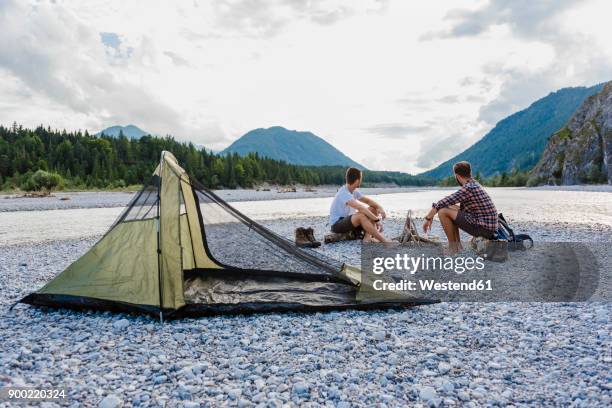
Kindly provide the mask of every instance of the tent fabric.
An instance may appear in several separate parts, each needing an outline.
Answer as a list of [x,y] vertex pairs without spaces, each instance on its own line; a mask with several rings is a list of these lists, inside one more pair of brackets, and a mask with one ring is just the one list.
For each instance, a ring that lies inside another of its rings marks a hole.
[[319,311],[352,308],[363,309],[411,306],[431,301],[401,295],[393,299],[359,299],[360,270],[314,251],[298,248],[293,243],[246,216],[188,176],[171,153],[164,151],[151,179],[133,199],[107,232],[90,250],[42,288],[26,296],[21,302],[37,306],[136,312],[173,317],[280,311]]
[[146,273],[151,270],[157,271],[156,219],[123,222],[118,225],[104,237],[84,255],[72,264],[63,272],[37,292],[43,294],[59,294],[99,298],[114,301],[124,301],[128,299],[131,303],[147,305],[159,305],[157,274]]
[[[212,261],[206,254],[201,226],[200,218],[193,189],[188,179],[181,179],[181,186],[183,194],[187,225],[187,229],[185,229],[184,234],[190,238],[194,265],[200,268],[221,268],[221,266]],[[184,269],[191,269],[189,268],[184,265]]]
[[181,194],[180,181],[182,174],[171,165],[177,160],[168,153],[165,153],[160,166],[161,181],[160,186],[160,200],[159,235],[160,263],[161,305],[166,308],[175,309],[184,306],[184,293],[182,285],[182,252],[183,248],[180,233],[180,198]]

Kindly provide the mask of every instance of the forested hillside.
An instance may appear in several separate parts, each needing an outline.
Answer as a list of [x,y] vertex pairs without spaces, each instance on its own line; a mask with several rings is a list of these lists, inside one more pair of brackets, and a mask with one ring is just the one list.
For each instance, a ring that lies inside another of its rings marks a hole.
[[551,93],[535,102],[527,108],[511,115],[497,123],[495,127],[480,140],[466,150],[435,168],[421,174],[439,179],[452,175],[452,165],[458,161],[466,160],[485,177],[496,176],[516,170],[523,171],[530,171],[540,158],[550,136],[563,127],[568,120],[585,99],[601,90],[604,84],[600,84],[590,87],[581,87],[565,88]]
[[[5,190],[25,187],[36,170],[43,170],[59,174],[67,188],[118,188],[142,183],[149,178],[159,160],[161,150],[171,151],[186,170],[206,186],[213,188],[251,187],[264,182],[286,185],[296,183],[309,185],[342,184],[345,168],[340,166],[324,167],[307,167],[288,164],[284,162],[260,157],[255,153],[244,156],[233,154],[221,156],[197,148],[191,143],[178,142],[171,137],[160,138],[146,135],[138,139],[105,136],[97,137],[81,131],[70,132],[41,127],[32,130],[14,124],[10,127],[0,126],[0,186]],[[370,183],[393,183],[399,185],[431,185],[431,179],[395,172],[366,172],[366,181]]]
[[255,152],[263,156],[293,164],[309,166],[351,166],[359,168],[364,168],[323,139],[310,132],[290,130],[280,126],[275,126],[265,129],[261,128],[250,131],[241,137],[224,150],[223,154],[237,153],[243,156]]

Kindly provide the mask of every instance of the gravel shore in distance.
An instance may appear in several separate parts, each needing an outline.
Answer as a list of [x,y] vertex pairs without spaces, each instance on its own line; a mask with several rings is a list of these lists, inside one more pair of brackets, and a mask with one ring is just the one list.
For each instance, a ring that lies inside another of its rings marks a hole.
[[[27,211],[84,208],[100,208],[119,207],[127,205],[137,192],[110,192],[101,191],[97,192],[54,192],[51,196],[43,197],[21,197],[15,194],[0,194],[0,212],[13,211]],[[229,202],[246,201],[280,200],[308,198],[333,197],[337,190],[338,186],[317,186],[311,190],[303,187],[298,187],[297,192],[278,192],[282,190],[275,187],[265,189],[249,189],[219,190],[215,191],[221,198]],[[416,187],[381,188],[362,188],[363,194],[390,194],[415,191],[420,189]]]
[[[55,192],[52,196],[39,198],[30,198],[18,197],[14,194],[0,194],[0,212],[13,211],[25,211],[84,208],[104,208],[125,206],[134,196],[135,192],[101,192]],[[229,202],[275,200],[333,197],[337,190],[338,186],[316,186],[312,190],[302,187],[298,187],[296,192],[282,192],[276,187],[271,187],[267,190],[259,189],[216,190],[215,192],[223,199]],[[597,192],[612,192],[612,185],[584,185],[582,186],[545,186],[530,188],[512,188],[534,191],[574,191]],[[361,188],[362,193],[367,195],[390,194],[437,190],[445,191],[453,188],[431,187],[376,187],[374,188]]]

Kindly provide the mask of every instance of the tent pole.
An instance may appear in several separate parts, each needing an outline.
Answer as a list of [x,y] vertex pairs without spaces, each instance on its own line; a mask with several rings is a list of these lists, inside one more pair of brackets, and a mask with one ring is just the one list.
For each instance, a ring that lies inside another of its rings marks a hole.
[[161,238],[160,225],[161,221],[160,206],[160,199],[161,195],[160,193],[162,180],[162,176],[163,158],[164,153],[162,150],[160,161],[158,182],[157,199],[157,256],[158,276],[159,298],[159,311],[160,323],[163,324],[163,296],[162,285],[161,262],[161,249],[160,244]]

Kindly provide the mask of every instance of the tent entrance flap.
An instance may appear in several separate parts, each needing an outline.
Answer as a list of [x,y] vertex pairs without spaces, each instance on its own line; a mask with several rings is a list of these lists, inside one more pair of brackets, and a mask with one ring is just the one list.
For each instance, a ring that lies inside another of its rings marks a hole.
[[350,308],[372,308],[409,306],[430,301],[407,297],[392,302],[382,301],[361,302],[356,299],[360,271],[314,250],[297,248],[292,242],[243,214],[189,176],[170,152],[163,152],[160,161],[148,183],[135,196],[110,228],[92,248],[39,290],[28,295],[21,302],[38,306],[138,312],[156,315],[161,311],[166,317],[199,316],[223,313],[245,313],[275,311],[316,311]]

